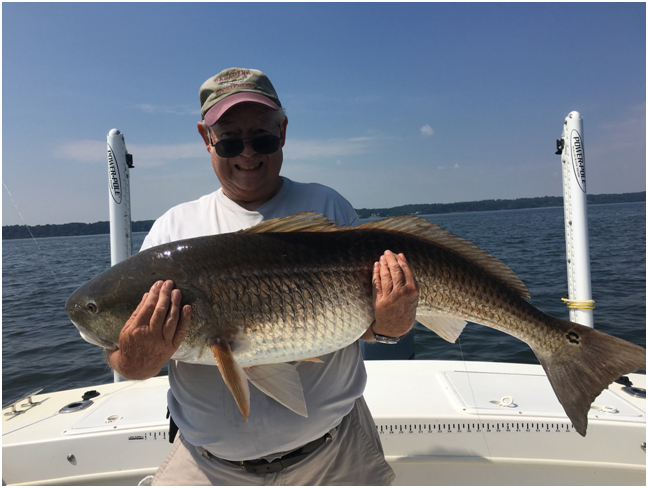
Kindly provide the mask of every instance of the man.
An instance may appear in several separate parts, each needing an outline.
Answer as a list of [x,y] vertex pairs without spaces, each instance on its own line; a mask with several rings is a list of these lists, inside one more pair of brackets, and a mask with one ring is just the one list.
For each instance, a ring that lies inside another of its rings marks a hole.
[[[255,388],[250,388],[250,421],[244,420],[216,367],[171,361],[169,368],[169,410],[180,431],[171,450],[154,477],[153,484],[206,485],[210,484],[245,485],[270,484],[306,485],[327,484],[390,484],[395,476],[384,458],[373,420],[362,397],[367,377],[357,343],[320,358],[323,363],[301,362],[297,366],[308,410],[308,418],[301,417]],[[359,219],[349,203],[332,189],[316,184],[300,184],[280,176],[288,122],[272,83],[261,71],[235,68],[225,70],[205,82],[200,89],[202,122],[197,125],[222,188],[198,200],[174,207],[155,222],[141,249],[180,239],[237,231],[269,219],[306,211],[319,212],[342,225],[356,225]],[[109,356],[110,365],[126,378],[145,379],[158,373],[182,342],[191,320],[191,306],[181,306],[181,293],[168,281],[155,283],[121,331],[120,348]],[[399,338],[409,331],[414,321],[419,291],[405,257],[387,251],[373,267],[375,321],[363,336],[364,340]]]

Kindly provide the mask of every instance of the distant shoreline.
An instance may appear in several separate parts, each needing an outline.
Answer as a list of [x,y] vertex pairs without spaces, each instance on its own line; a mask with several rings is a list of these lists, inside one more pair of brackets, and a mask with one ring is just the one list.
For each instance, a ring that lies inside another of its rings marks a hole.
[[[373,217],[382,218],[406,214],[436,214],[504,210],[556,207],[563,207],[563,197],[537,197],[506,200],[488,200],[442,204],[413,204],[387,208],[355,209],[361,219]],[[108,220],[89,224],[83,223],[53,224],[31,226],[21,225],[2,226],[2,240],[36,237],[52,237],[109,234],[110,230]],[[588,195],[588,205],[601,204],[641,202],[646,202],[646,191],[631,193]],[[132,232],[149,232],[154,220],[132,222]]]

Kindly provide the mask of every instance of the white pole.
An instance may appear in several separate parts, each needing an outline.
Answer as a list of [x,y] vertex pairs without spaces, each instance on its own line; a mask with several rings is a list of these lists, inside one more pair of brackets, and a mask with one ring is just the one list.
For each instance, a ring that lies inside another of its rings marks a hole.
[[[110,242],[111,246],[111,267],[132,255],[131,233],[129,167],[133,167],[131,157],[127,152],[123,135],[118,129],[112,129],[107,136],[107,150],[109,185]],[[114,371],[114,381],[117,382],[125,380]]]
[[568,273],[568,285],[569,299],[563,299],[567,304],[570,310],[570,320],[589,327],[593,327],[593,313],[594,303],[592,299],[588,232],[584,142],[583,133],[583,120],[578,112],[574,111],[569,113],[565,120],[562,136],[562,166],[566,247],[566,254]]

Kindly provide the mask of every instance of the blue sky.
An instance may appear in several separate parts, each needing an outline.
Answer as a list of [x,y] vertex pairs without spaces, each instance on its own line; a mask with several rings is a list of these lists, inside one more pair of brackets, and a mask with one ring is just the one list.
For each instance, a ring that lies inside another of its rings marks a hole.
[[122,130],[136,166],[130,173],[133,220],[155,219],[175,204],[197,198],[220,187],[196,128],[199,115],[198,88],[207,78],[228,67],[257,68],[267,73],[287,110],[289,121],[282,174],[298,181],[317,181],[337,189],[357,208],[561,195],[560,158],[553,153],[567,113],[576,109],[583,117],[588,190],[591,194],[642,191],[646,188],[646,10],[645,3],[483,3],[477,4],[403,3],[2,3],[2,137],[3,225],[90,222],[108,220],[106,136],[112,127]]

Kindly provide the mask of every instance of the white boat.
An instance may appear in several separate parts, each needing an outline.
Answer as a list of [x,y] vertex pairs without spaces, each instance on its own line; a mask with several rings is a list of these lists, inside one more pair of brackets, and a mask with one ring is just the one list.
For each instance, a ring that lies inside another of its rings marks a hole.
[[[613,384],[596,399],[589,414],[589,425],[586,438],[576,433],[557,400],[541,367],[524,364],[449,361],[367,361],[368,381],[365,397],[373,415],[388,461],[396,473],[395,485],[645,485],[646,399],[637,389],[645,387],[645,375],[630,374],[631,387]],[[34,405],[22,406],[27,400],[18,403],[18,415],[3,415],[3,483],[21,485],[133,485],[153,474],[170,448],[166,415],[167,378],[163,376],[140,382],[128,381],[33,396]],[[98,395],[83,402],[83,394],[93,389]]]
[[[628,374],[626,386],[615,382],[595,400],[588,414],[589,424],[586,438],[576,433],[539,365],[458,361],[396,360],[365,361],[368,376],[365,398],[372,412],[388,461],[396,473],[395,485],[646,485],[646,423],[645,374]],[[168,420],[166,414],[168,379],[163,376],[136,382],[128,381],[52,393],[28,395],[3,409],[3,484],[22,485],[135,485],[155,472],[170,448]]]

